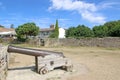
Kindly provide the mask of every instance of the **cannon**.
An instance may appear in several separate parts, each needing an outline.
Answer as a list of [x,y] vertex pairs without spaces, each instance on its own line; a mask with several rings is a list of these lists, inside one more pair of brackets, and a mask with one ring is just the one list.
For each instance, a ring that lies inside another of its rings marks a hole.
[[50,71],[54,70],[54,69],[59,67],[60,68],[61,68],[67,71],[72,71],[73,67],[73,66],[70,60],[64,56],[62,52],[57,52],[45,50],[36,49],[26,48],[15,46],[9,45],[7,51],[10,53],[14,52],[15,53],[23,54],[33,56],[35,56],[35,60],[36,72],[40,74],[45,74],[49,72]]

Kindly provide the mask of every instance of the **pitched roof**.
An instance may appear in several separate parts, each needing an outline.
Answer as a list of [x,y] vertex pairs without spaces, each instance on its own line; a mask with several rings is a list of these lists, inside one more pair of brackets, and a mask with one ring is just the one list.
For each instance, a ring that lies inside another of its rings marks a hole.
[[10,28],[6,28],[0,27],[0,32],[6,32],[11,31],[15,31],[15,29]]
[[16,34],[15,29],[10,28],[6,28],[0,27],[0,35],[5,35],[12,34]]
[[48,31],[54,31],[56,29],[52,28],[44,28],[42,29],[39,30],[43,32]]

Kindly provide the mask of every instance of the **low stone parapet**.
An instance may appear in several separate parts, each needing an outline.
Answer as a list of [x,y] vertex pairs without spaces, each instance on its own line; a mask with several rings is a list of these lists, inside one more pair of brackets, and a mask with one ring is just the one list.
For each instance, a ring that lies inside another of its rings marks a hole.
[[0,46],[0,80],[6,80],[7,72],[8,64],[8,60],[7,47],[3,46]]

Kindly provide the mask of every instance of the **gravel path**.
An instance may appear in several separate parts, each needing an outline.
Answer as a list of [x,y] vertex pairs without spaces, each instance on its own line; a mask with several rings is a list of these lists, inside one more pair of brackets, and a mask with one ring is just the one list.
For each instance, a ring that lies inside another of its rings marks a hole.
[[34,68],[35,70],[35,67],[33,66],[23,67],[13,68],[9,69],[8,74],[7,80],[40,80],[38,79],[45,80],[61,80],[66,79],[68,78],[66,77],[82,74],[80,75],[85,74],[89,71],[88,70],[84,65],[79,64],[75,64],[73,71],[74,72],[67,72],[63,70],[59,69],[54,69],[56,70],[51,71],[48,73],[44,75],[41,75],[35,72]]
[[119,78],[120,72],[120,49],[113,49],[95,48],[91,48],[81,47],[79,48],[44,48],[42,49],[49,50],[58,51],[62,51],[65,55],[66,56],[72,60],[74,65],[74,69],[73,72],[67,72],[63,70],[59,69],[54,70],[44,75],[40,75],[35,72],[34,69],[34,57],[29,56],[25,55],[17,54],[10,55],[15,57],[15,61],[11,64],[10,63],[9,69],[12,69],[8,71],[8,75],[7,80],[120,80],[120,76]]

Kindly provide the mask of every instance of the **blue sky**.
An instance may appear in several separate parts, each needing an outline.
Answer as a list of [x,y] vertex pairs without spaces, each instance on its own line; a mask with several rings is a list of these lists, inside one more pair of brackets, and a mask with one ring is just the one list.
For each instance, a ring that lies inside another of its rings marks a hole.
[[120,20],[120,0],[0,0],[0,25],[2,25],[8,28],[9,28],[11,24],[14,24],[14,27],[18,27],[18,26],[28,22],[34,22],[41,28],[46,28],[50,26],[50,24],[55,24],[56,19],[58,19],[59,23],[59,26],[64,28],[68,28],[72,26],[76,26],[80,24],[83,24],[91,28],[96,25],[101,25],[108,21]]

